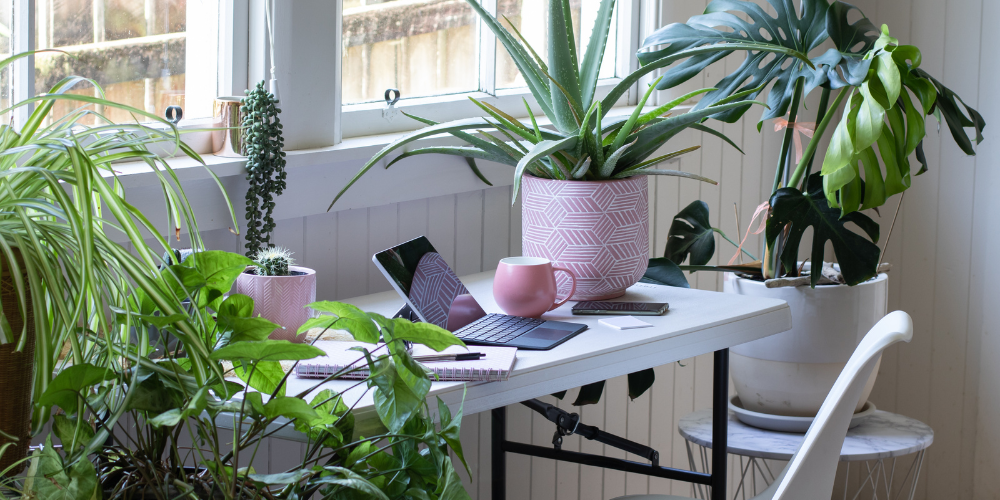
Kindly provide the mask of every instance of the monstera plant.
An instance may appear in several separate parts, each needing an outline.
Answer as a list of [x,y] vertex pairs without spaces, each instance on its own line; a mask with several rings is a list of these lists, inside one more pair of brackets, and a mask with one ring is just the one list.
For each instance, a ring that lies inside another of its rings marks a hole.
[[[955,141],[966,154],[975,155],[974,143],[980,143],[985,124],[981,115],[947,87],[920,68],[921,54],[917,47],[898,43],[884,25],[881,30],[862,14],[853,24],[848,18],[859,9],[846,3],[823,0],[803,0],[798,11],[787,1],[767,0],[776,15],[769,14],[755,2],[740,0],[713,0],[702,15],[660,29],[646,39],[638,57],[644,69],[685,58],[657,83],[659,90],[675,87],[736,50],[746,53],[745,61],[701,98],[694,110],[710,109],[718,103],[754,99],[768,87],[767,105],[757,129],[766,120],[788,116],[767,213],[766,247],[760,273],[768,279],[782,274],[795,275],[798,252],[805,229],[813,226],[811,260],[821,264],[825,243],[831,240],[845,282],[851,286],[875,277],[880,257],[878,224],[858,210],[878,208],[890,197],[911,187],[911,153],[921,165],[915,176],[929,169],[920,144],[925,135],[925,116],[932,114],[945,121]],[[794,157],[792,145],[804,98],[818,88],[820,93],[815,130],[807,146]],[[813,164],[821,138],[832,127],[832,137],[818,173],[813,173]],[[687,254],[667,247],[665,258],[655,262],[666,267],[682,263]],[[748,107],[735,107],[712,117],[730,123],[740,119]],[[814,287],[820,278],[821,265],[811,266],[811,283]],[[868,237],[857,236],[844,225],[853,221]],[[691,51],[710,47],[733,49],[688,55]],[[743,49],[740,44],[768,45],[772,50]],[[813,54],[828,39],[835,47]]]

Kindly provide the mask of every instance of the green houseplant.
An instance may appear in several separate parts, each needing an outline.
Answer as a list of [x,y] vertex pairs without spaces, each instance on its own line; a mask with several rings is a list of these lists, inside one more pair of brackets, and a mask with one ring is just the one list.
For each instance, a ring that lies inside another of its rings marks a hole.
[[[293,395],[287,388],[288,375],[280,362],[295,363],[325,354],[315,346],[266,338],[277,325],[252,314],[253,300],[242,294],[222,295],[251,262],[241,255],[205,250],[161,271],[162,284],[195,304],[186,314],[167,315],[149,302],[142,291],[132,296],[137,312],[120,311],[119,315],[131,315],[143,329],[153,325],[179,338],[183,348],[152,359],[134,346],[118,345],[113,353],[130,362],[116,371],[85,363],[61,372],[55,382],[64,389],[45,393],[67,415],[56,421],[55,434],[66,450],[78,450],[79,436],[91,433],[91,427],[58,426],[60,420],[77,421],[75,399],[85,396],[98,413],[114,392],[114,380],[127,381],[126,408],[137,424],[134,429],[120,427],[112,434],[114,441],[97,449],[99,479],[86,457],[76,462],[90,465],[89,471],[79,472],[71,460],[48,449],[36,455],[25,489],[43,497],[60,487],[71,491],[70,480],[56,485],[41,476],[65,469],[56,479],[76,480],[80,495],[64,498],[90,498],[94,491],[102,489],[106,498],[313,498],[314,493],[323,498],[467,498],[449,455],[449,450],[464,461],[458,435],[462,417],[439,402],[440,428],[430,419],[426,401],[430,383],[424,368],[410,357],[403,341],[419,342],[437,350],[462,343],[450,333],[431,325],[367,314],[349,305],[332,302],[317,302],[310,306],[324,313],[301,328],[344,329],[372,348],[358,350],[358,360],[366,360],[370,375],[356,384],[373,391],[379,420],[376,425],[354,420],[353,400],[318,386],[351,370],[346,369]],[[252,461],[263,439],[288,426],[308,435],[307,452],[300,463],[292,463],[283,471],[259,475],[245,459]],[[234,430],[231,442],[223,436],[222,421]],[[179,329],[184,322],[196,326],[192,336]],[[188,450],[181,440],[184,435],[194,444]],[[207,378],[198,373],[197,366],[206,367]]]
[[[788,116],[770,198],[758,210],[767,222],[762,262],[743,266],[708,266],[715,244],[694,245],[690,243],[714,239],[710,231],[692,235],[685,226],[709,227],[707,211],[686,209],[676,217],[687,222],[672,227],[663,259],[654,259],[648,275],[678,277],[680,269],[748,272],[725,279],[725,291],[782,298],[792,306],[793,330],[732,349],[731,370],[743,406],[761,412],[801,416],[814,415],[839,372],[863,334],[886,313],[887,275],[877,273],[881,257],[879,224],[860,210],[880,208],[890,196],[905,192],[911,185],[911,156],[921,165],[915,176],[929,169],[921,148],[927,114],[945,122],[953,139],[965,153],[972,155],[986,125],[980,114],[922,68],[919,48],[901,44],[863,15],[853,23],[847,19],[857,8],[842,2],[803,0],[798,11],[788,2],[767,0],[776,13],[773,17],[754,2],[717,0],[710,3],[704,14],[663,28],[647,38],[638,59],[649,66],[694,48],[750,42],[786,47],[789,53],[746,51],[745,63],[715,84],[718,89],[704,95],[696,110],[751,89],[748,100],[769,86],[768,105],[760,121]],[[689,79],[730,52],[688,57],[658,82],[660,88],[671,88]],[[814,90],[820,91],[813,136],[797,155],[792,147],[795,131],[801,124],[805,97]],[[813,228],[809,264],[797,263],[806,228]],[[825,244],[831,242],[838,264],[831,266],[823,262]],[[743,115],[743,108],[713,117],[733,123]],[[831,142],[825,153],[817,150],[825,135]],[[827,39],[835,47],[814,55]],[[860,404],[864,404],[874,382],[874,372]],[[823,160],[816,172],[813,163],[818,153]],[[799,62],[810,56],[812,66]],[[805,268],[809,277],[798,277]],[[677,267],[687,259],[690,265]]]
[[[36,107],[19,130],[7,125],[0,127],[0,251],[5,289],[0,318],[0,362],[6,373],[0,382],[8,396],[0,428],[0,475],[10,475],[21,469],[31,433],[39,433],[50,419],[52,404],[42,396],[53,389],[54,373],[70,365],[114,366],[109,345],[126,341],[130,325],[106,314],[109,308],[129,309],[128,295],[142,289],[170,315],[181,310],[179,305],[162,294],[149,277],[158,275],[159,255],[170,248],[163,230],[125,200],[124,189],[112,164],[118,161],[145,162],[164,191],[171,236],[186,226],[195,248],[203,248],[191,210],[182,188],[167,161],[149,149],[158,143],[200,161],[200,156],[180,141],[176,126],[154,115],[99,97],[67,93],[80,83],[94,86],[104,96],[94,80],[67,76],[46,93],[16,103],[0,113],[32,105]],[[114,124],[93,110],[91,105],[122,109],[153,124]],[[52,116],[53,105],[64,100],[81,106],[64,116]],[[108,434],[100,430],[83,446],[92,452]],[[72,398],[73,411],[82,414],[89,402]],[[112,424],[123,412],[114,410],[100,416]],[[1,68],[32,53],[24,53],[0,61]],[[27,375],[16,380],[5,378],[15,370]],[[97,125],[80,125],[96,116]]]
[[276,97],[264,88],[264,82],[260,81],[241,101],[240,113],[243,117],[242,126],[244,130],[243,153],[247,158],[247,179],[250,184],[246,194],[246,217],[247,221],[246,240],[247,256],[252,256],[264,248],[272,246],[271,235],[274,229],[273,211],[275,206],[274,197],[281,195],[286,187],[285,157],[286,153],[282,150],[284,143],[279,115],[280,111]]

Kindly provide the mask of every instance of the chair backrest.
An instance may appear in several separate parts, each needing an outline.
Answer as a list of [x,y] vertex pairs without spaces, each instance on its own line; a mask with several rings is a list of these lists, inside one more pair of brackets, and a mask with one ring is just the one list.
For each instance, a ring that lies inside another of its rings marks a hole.
[[774,493],[773,500],[794,500],[829,499],[832,495],[837,465],[851,418],[867,381],[883,350],[892,344],[902,341],[909,342],[912,337],[912,321],[909,315],[901,311],[896,311],[887,315],[872,328],[859,345],[836,381],[805,436],[803,443],[781,475],[769,489]]

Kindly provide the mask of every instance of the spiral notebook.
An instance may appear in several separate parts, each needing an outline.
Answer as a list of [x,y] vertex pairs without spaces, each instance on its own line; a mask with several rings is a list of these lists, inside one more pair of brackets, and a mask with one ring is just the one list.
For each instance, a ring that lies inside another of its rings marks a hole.
[[[422,364],[436,374],[439,381],[504,381],[508,379],[516,360],[516,348],[497,346],[469,346],[468,349],[457,346],[452,346],[439,353],[423,345],[414,345],[412,355],[416,357],[437,354],[455,354],[469,352],[480,352],[486,355],[478,360],[458,361],[426,362]],[[363,353],[350,349],[361,345],[376,355],[385,353],[384,347],[376,352],[371,344],[348,342],[328,342],[322,341],[314,344],[327,352],[326,357],[315,358],[309,362],[300,362],[296,369],[296,375],[301,378],[326,378],[340,371],[348,365],[359,369],[338,377],[345,379],[365,379],[369,372]]]

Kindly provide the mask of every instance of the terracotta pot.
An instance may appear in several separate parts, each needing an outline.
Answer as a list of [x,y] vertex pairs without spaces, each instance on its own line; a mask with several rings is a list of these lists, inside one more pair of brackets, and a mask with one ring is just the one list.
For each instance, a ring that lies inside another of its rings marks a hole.
[[[846,363],[864,336],[887,312],[888,277],[883,273],[873,280],[854,286],[838,285],[766,288],[762,282],[743,279],[727,273],[724,283],[724,292],[783,299],[788,302],[792,316],[792,330],[730,348],[730,372],[737,392],[745,408],[757,412],[789,416],[814,417]],[[866,385],[855,411],[860,410],[870,395],[879,369],[877,364]]]
[[[538,178],[525,174],[522,181],[522,251],[525,256],[547,258],[557,266],[570,269],[578,279],[572,300],[602,300],[622,296],[628,287],[636,283],[646,271],[649,255],[648,189],[646,176],[636,176],[624,179],[603,181],[563,181]],[[572,282],[564,273],[558,273],[556,278],[560,296],[569,293]]]
[[[22,318],[19,310],[16,290],[9,267],[4,259],[0,276],[0,301],[15,337],[11,343],[0,345],[0,387],[4,390],[3,402],[0,406],[0,430],[7,434],[18,438],[16,444],[7,448],[0,456],[0,472],[5,470],[14,463],[26,457],[30,443],[33,373],[35,342],[35,327],[29,290],[25,290],[28,301],[26,305],[27,318]],[[16,351],[22,330],[25,325],[27,338],[23,351]],[[24,468],[25,462],[8,472],[9,477],[15,475]],[[0,435],[0,448],[9,443],[9,440]],[[19,253],[14,253],[24,270]]]
[[302,273],[288,276],[259,276],[248,270],[237,278],[234,292],[250,296],[254,301],[254,316],[259,315],[283,327],[272,332],[269,338],[277,340],[287,340],[295,342],[303,342],[306,335],[296,335],[297,329],[311,317],[311,310],[305,306],[316,300],[316,274],[314,270],[291,265],[288,270],[293,273]]

